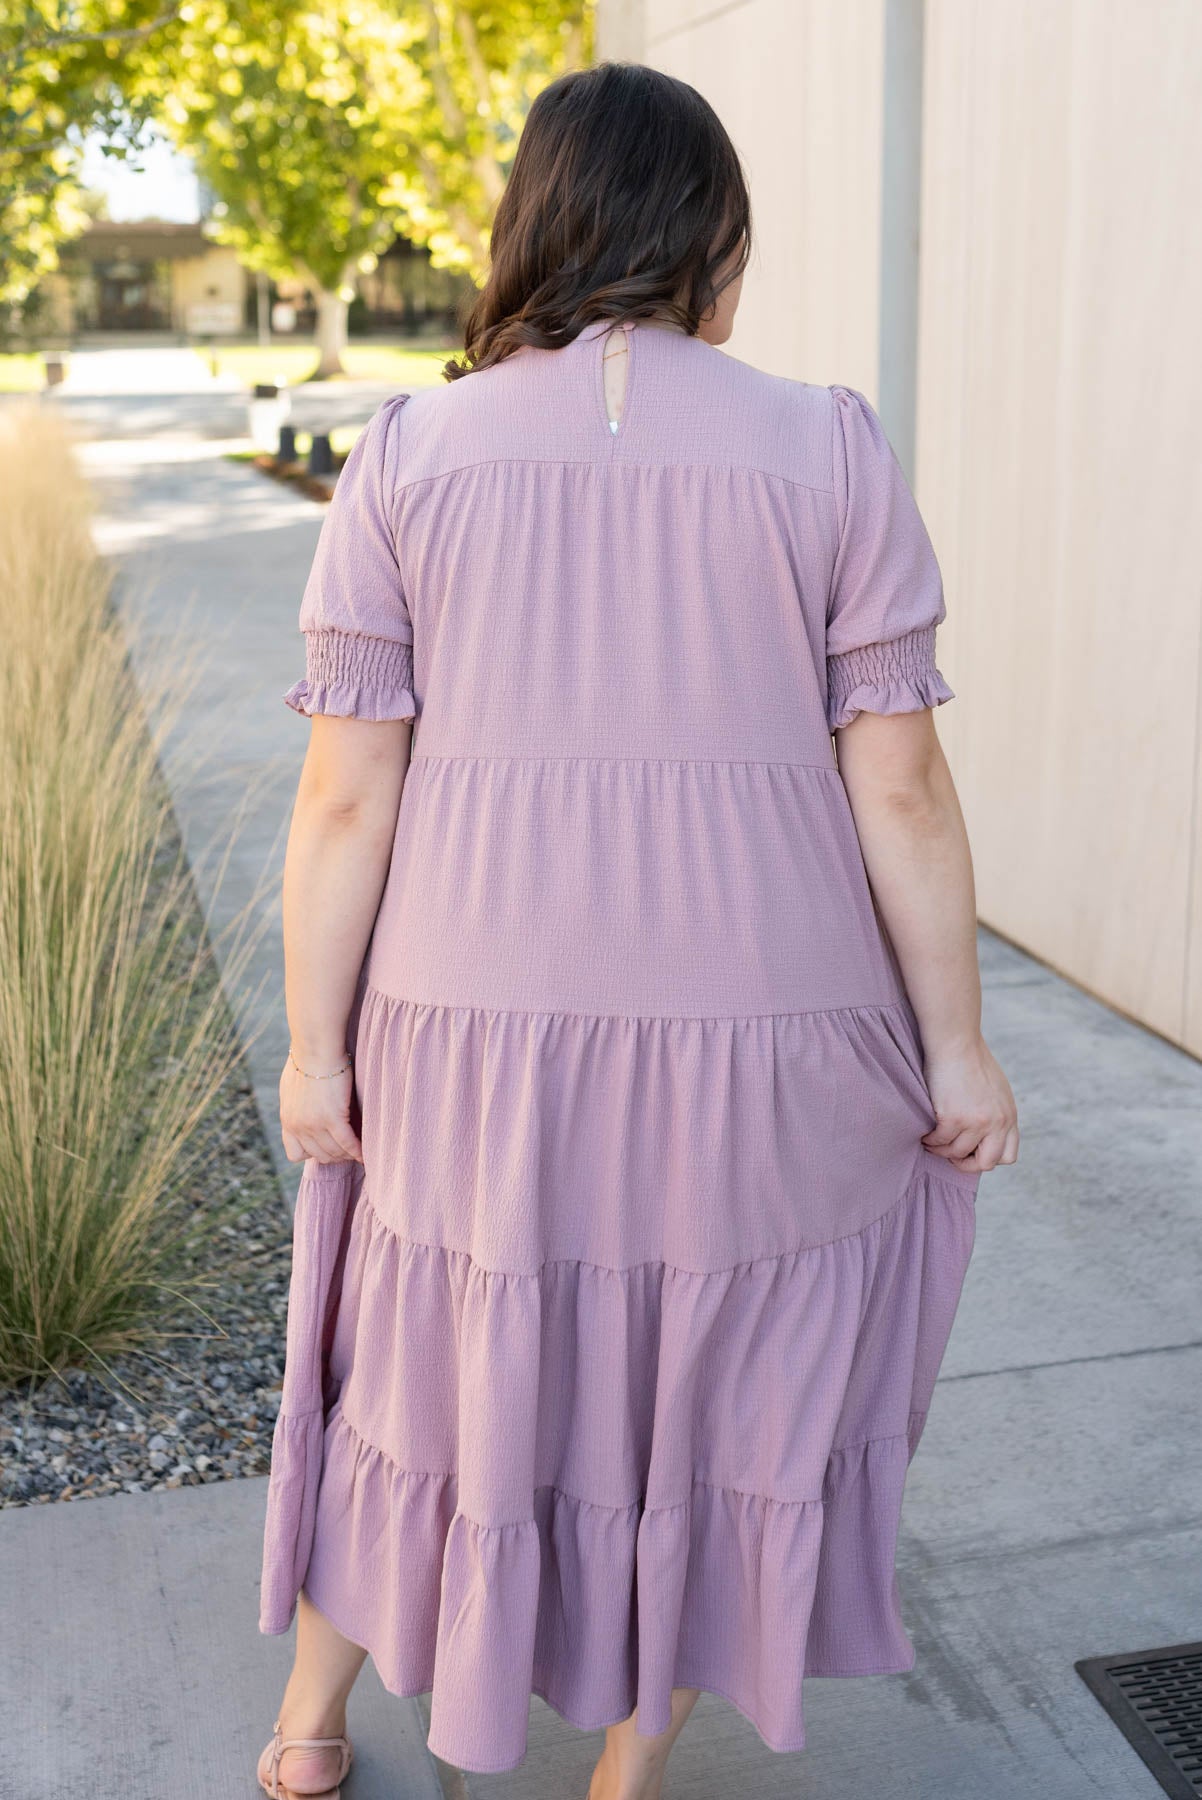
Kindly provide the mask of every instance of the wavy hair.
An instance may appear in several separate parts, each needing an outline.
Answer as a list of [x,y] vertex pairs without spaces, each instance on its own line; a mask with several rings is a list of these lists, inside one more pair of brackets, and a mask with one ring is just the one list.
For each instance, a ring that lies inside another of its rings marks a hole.
[[561,349],[592,321],[663,317],[694,335],[724,287],[744,269],[751,249],[751,198],[738,154],[712,106],[691,85],[644,64],[608,61],[560,77],[539,92],[529,110],[490,235],[490,273],[464,319],[464,354],[443,366],[448,381],[495,364],[523,345]]

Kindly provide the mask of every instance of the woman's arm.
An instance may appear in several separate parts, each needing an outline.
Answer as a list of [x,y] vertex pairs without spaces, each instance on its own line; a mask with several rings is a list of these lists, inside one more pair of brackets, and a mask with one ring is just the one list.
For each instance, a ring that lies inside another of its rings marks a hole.
[[411,752],[413,719],[384,722],[315,715],[288,838],[283,883],[283,910],[286,1007],[291,1036],[291,1056],[280,1079],[280,1114],[283,1142],[289,1161],[363,1160],[361,1147],[350,1120],[353,1072],[319,1080],[347,1062],[347,1021],[389,868],[401,795]]
[[922,1034],[926,1078],[938,1123],[922,1142],[962,1170],[971,1174],[1016,1161],[1019,1140],[1016,1105],[1009,1084],[981,1035],[981,1000],[973,868],[962,812],[929,708],[891,715],[861,711],[835,734],[839,768],[851,806],[870,883],[896,955]]

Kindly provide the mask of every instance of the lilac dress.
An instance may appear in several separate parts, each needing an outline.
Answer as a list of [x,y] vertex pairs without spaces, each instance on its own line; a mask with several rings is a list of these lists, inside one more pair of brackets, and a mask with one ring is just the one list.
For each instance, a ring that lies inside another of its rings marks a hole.
[[916,1019],[874,903],[830,734],[861,710],[904,713],[953,698],[933,659],[943,588],[929,537],[875,412],[859,392],[778,378],[662,325],[628,325],[629,367],[620,429],[607,422],[598,322],[561,351],[524,348],[495,368],[384,402],[354,447],[327,515],[301,609],[308,673],[286,696],[298,712],[417,722],[389,873],[351,1018],[365,1164],[305,1165],[298,1202],[284,1392],[269,1483],[260,1629],[287,1630],[300,1586],[401,1696],[431,1692],[430,1750],[464,1770],[497,1772],[523,1760],[531,1692],[583,1729],[638,1715],[643,1732],[664,1730],[674,1684],[725,1695],[777,1751],[803,1746],[802,1678],[904,1671],[914,1665],[893,1570],[902,1497],[973,1248],[977,1184],[920,1143],[934,1122]]

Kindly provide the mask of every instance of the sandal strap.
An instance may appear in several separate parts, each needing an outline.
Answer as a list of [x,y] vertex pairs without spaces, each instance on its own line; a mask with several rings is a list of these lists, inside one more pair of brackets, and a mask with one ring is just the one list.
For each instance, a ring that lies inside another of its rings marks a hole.
[[339,1785],[349,1771],[352,1754],[352,1747],[348,1736],[344,1734],[335,1737],[282,1739],[279,1721],[275,1723],[270,1769],[271,1785],[269,1792],[272,1797],[279,1797],[279,1770],[283,1755],[289,1748],[305,1749],[336,1748],[340,1749],[340,1764]]
[[349,1749],[349,1739],[344,1735],[324,1738],[303,1738],[281,1739],[277,1747],[280,1754],[291,1748],[304,1748],[309,1749],[331,1747],[344,1747]]

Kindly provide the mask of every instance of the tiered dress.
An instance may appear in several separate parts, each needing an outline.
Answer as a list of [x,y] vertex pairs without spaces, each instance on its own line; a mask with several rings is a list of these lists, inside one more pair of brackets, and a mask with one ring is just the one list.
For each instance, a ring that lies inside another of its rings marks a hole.
[[391,864],[350,1023],[365,1162],[305,1166],[298,1201],[284,1391],[269,1482],[260,1629],[287,1630],[300,1586],[401,1696],[430,1692],[430,1749],[467,1771],[501,1771],[523,1760],[532,1691],[579,1727],[598,1728],[637,1712],[642,1732],[665,1729],[674,1684],[724,1695],[777,1751],[803,1746],[802,1679],[910,1669],[893,1565],[904,1481],[926,1417],[973,1246],[977,1182],[920,1143],[934,1122],[916,1019],[872,896],[831,735],[857,713],[920,710],[953,697],[933,658],[944,593],[929,537],[875,411],[858,391],[777,378],[663,324],[627,324],[629,364],[621,426],[609,428],[601,361],[606,324],[597,321],[561,350],[525,347],[494,368],[386,401],[354,445],[325,520],[301,610],[308,674],[285,697],[300,712],[417,722]]

